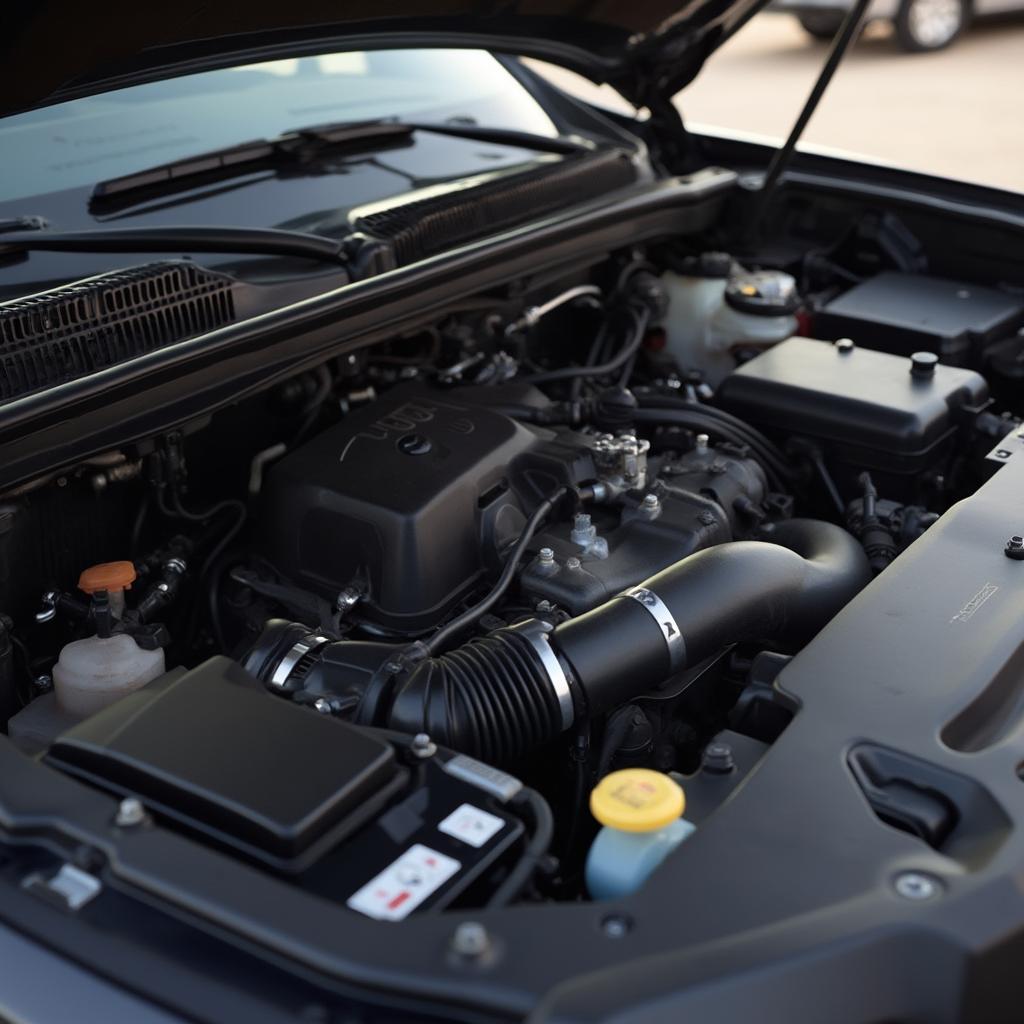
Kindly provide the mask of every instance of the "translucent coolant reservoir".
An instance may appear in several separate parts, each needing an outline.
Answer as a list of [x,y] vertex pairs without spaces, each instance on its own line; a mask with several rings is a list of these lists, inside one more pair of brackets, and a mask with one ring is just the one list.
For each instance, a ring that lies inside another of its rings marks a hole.
[[95,636],[71,642],[62,649],[52,673],[58,708],[72,715],[83,717],[96,713],[164,673],[165,661],[163,649],[143,650],[132,637],[122,632],[105,637]]
[[603,826],[590,848],[585,867],[585,879],[588,891],[594,899],[602,900],[618,898],[638,890],[664,858],[695,830],[695,826],[681,817],[685,806],[683,789],[668,775],[648,769],[635,768],[609,773],[591,793],[591,812]]
[[751,272],[738,267],[726,253],[708,253],[686,260],[679,270],[666,272],[662,278],[669,300],[663,324],[666,335],[666,349],[681,370],[699,370],[707,382],[714,387],[736,368],[735,350],[766,348],[785,340],[798,332],[798,322],[794,314],[799,304],[796,282],[791,275],[773,270]]

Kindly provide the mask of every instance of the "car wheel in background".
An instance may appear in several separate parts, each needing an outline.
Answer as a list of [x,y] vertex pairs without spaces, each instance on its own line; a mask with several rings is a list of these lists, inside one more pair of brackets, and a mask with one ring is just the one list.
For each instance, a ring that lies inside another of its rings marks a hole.
[[798,19],[803,29],[815,39],[829,41],[834,37],[842,22],[843,16],[841,12],[827,11],[809,11],[798,15]]
[[966,0],[903,0],[895,21],[897,40],[902,48],[910,52],[923,52],[939,50],[951,44],[963,31],[969,19],[969,8]]

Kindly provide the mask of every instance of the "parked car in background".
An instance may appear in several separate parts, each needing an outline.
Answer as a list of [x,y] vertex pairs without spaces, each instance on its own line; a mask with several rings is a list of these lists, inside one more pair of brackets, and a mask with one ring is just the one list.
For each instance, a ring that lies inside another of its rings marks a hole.
[[[869,8],[865,21],[888,21],[893,24],[897,41],[901,48],[909,52],[928,52],[942,49],[953,43],[968,27],[974,18],[1020,11],[1024,10],[1022,0],[875,0]],[[806,32],[817,39],[832,39],[852,3],[845,0],[773,0],[769,10],[794,14]]]

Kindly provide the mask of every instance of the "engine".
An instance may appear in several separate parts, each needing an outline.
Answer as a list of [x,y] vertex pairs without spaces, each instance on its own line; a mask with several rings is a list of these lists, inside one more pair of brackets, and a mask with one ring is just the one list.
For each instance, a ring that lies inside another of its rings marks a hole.
[[[798,708],[775,679],[833,617],[991,471],[1020,421],[992,408],[986,379],[972,369],[853,343],[795,336],[793,281],[771,270],[752,275],[717,255],[704,261],[734,279],[721,287],[732,304],[704,333],[677,321],[679,280],[627,259],[523,297],[485,300],[407,335],[324,365],[206,420],[13,489],[2,505],[0,665],[10,738],[25,751],[100,790],[133,797],[148,815],[366,916],[394,922],[425,909],[609,897],[641,884],[651,855],[620,840],[656,798],[676,809],[652,830],[673,848],[717,808],[787,728]],[[72,507],[84,528],[55,537],[51,524]],[[281,786],[280,764],[299,786]]]

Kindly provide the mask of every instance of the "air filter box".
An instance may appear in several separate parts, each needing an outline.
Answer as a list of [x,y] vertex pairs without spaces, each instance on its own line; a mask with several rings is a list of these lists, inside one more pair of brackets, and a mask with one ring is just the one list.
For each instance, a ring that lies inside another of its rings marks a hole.
[[722,407],[782,440],[795,436],[816,441],[829,463],[847,467],[844,495],[851,497],[860,490],[851,481],[863,468],[879,473],[888,497],[903,497],[925,471],[939,466],[948,455],[960,418],[987,403],[988,391],[985,379],[975,372],[922,359],[917,361],[855,346],[841,346],[805,338],[792,338],[749,361],[725,379],[718,394]]

